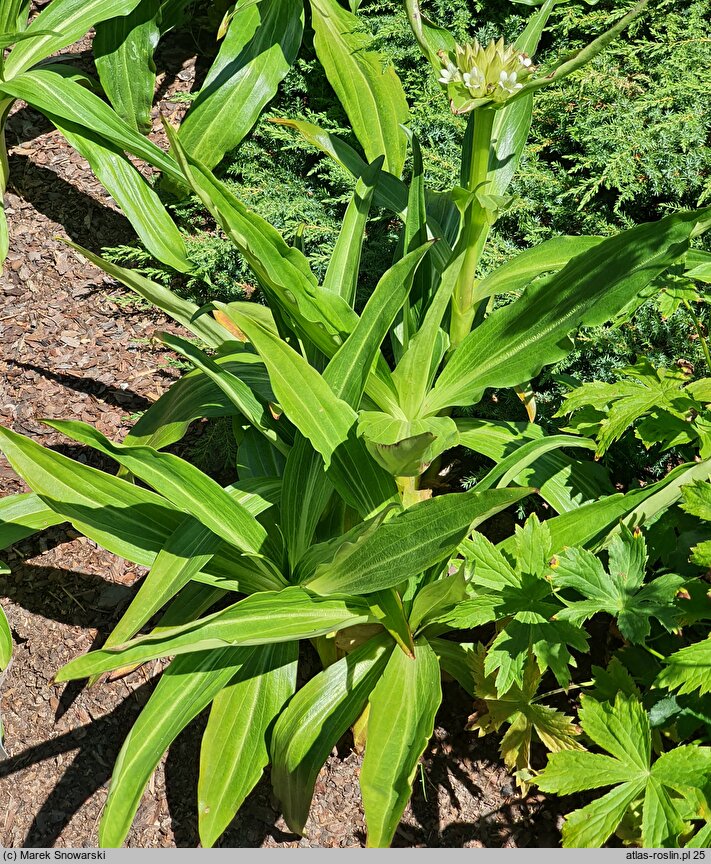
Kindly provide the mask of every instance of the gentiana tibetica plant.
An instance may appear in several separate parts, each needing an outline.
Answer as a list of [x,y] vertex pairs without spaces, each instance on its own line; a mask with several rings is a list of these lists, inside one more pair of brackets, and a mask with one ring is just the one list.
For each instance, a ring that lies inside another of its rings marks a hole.
[[[579,327],[603,323],[622,313],[669,267],[689,269],[691,243],[711,225],[711,209],[678,212],[610,237],[561,237],[528,251],[481,278],[477,268],[490,225],[507,204],[505,193],[527,135],[533,92],[596,54],[644,5],[575,57],[546,72],[530,61],[554,3],[544,1],[512,49],[504,44],[460,46],[406,2],[414,33],[457,111],[469,110],[460,181],[447,195],[428,193],[417,136],[407,131],[408,110],[397,75],[371,50],[357,16],[332,0],[311,0],[316,52],[348,116],[363,152],[310,124],[283,120],[351,171],[355,186],[327,272],[319,283],[302,251],[242,203],[169,125],[173,176],[197,196],[252,269],[266,303],[210,303],[201,308],[145,277],[80,249],[89,259],[184,326],[195,339],[162,334],[163,342],[194,367],[147,410],[122,442],[113,442],[84,422],[53,419],[49,426],[118,463],[117,476],[74,461],[10,430],[0,430],[0,448],[33,492],[0,500],[0,529],[15,539],[65,521],[112,552],[151,569],[103,648],[74,659],[58,672],[56,681],[90,678],[160,658],[173,658],[119,752],[99,830],[103,846],[123,843],[149,778],[168,746],[193,718],[211,706],[201,745],[198,810],[201,844],[214,845],[270,762],[273,788],[291,830],[304,831],[316,778],[330,751],[351,726],[365,749],[360,781],[370,846],[389,846],[409,798],[418,764],[432,734],[445,671],[479,701],[472,728],[484,733],[507,727],[503,757],[522,785],[556,788],[555,765],[591,755],[571,716],[549,704],[551,696],[570,687],[577,658],[589,649],[586,623],[591,615],[607,615],[635,650],[707,615],[700,577],[670,573],[650,578],[642,526],[653,522],[680,501],[684,488],[711,477],[709,461],[685,462],[658,482],[617,494],[603,469],[583,457],[597,446],[586,435],[548,434],[535,421],[535,401],[526,396],[529,422],[460,418],[457,409],[478,404],[487,388],[517,387],[524,396],[539,370],[565,356]],[[166,449],[183,438],[194,419],[230,416],[237,449],[236,481],[226,487]],[[362,308],[356,306],[366,221],[375,202],[401,219],[401,246]],[[457,447],[491,458],[493,466],[470,491],[434,489],[433,479]],[[631,773],[629,752],[613,783],[628,783],[624,807],[680,784],[648,757],[645,783]],[[550,519],[531,518],[497,543],[486,536],[488,518],[531,497],[546,504]],[[703,818],[677,804],[666,829],[641,835],[676,844]],[[297,690],[300,641],[313,644],[324,668]],[[556,759],[539,775],[529,747],[536,735]],[[595,709],[586,708],[581,724],[591,741],[614,754],[595,724]],[[592,698],[612,717],[601,675]],[[464,641],[467,628],[482,628],[482,645]],[[664,675],[674,656],[655,649]],[[601,833],[587,833],[589,846],[605,841]],[[698,770],[686,785],[699,790]],[[645,748],[645,728],[634,747]]]

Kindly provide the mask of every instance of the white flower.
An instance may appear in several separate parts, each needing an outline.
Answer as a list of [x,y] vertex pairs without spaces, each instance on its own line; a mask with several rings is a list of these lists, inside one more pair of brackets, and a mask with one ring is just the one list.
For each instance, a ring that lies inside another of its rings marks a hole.
[[517,73],[514,71],[508,73],[504,70],[500,71],[498,86],[504,91],[511,94],[522,88],[522,84],[517,81]]
[[479,90],[485,86],[486,81],[484,73],[476,66],[473,66],[470,71],[463,73],[463,82],[466,87],[471,90]]
[[446,85],[462,80],[461,74],[453,62],[447,62],[446,67],[441,70],[441,74],[438,80],[441,83]]
[[446,87],[452,110],[456,114],[466,113],[490,102],[502,103],[521,90],[537,69],[529,56],[512,45],[507,45],[501,37],[498,41],[491,40],[485,47],[476,39],[463,45],[456,44],[453,51],[447,52],[443,50],[437,51],[441,64],[438,73],[438,81]]

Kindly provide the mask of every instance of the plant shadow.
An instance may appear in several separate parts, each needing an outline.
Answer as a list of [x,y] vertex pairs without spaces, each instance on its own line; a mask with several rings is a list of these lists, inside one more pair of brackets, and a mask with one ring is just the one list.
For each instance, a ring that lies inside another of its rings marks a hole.
[[115,244],[130,242],[136,236],[128,220],[120,213],[60,177],[52,168],[39,165],[28,156],[14,152],[9,156],[10,180],[14,193],[30,203],[40,213],[61,226],[71,240],[95,253],[100,253],[102,247],[97,238],[110,237]]
[[[0,762],[0,782],[9,779],[17,772],[30,766],[77,750],[76,754],[45,801],[39,806],[23,842],[25,848],[49,848],[53,845],[74,815],[95,792],[108,782],[122,742],[122,736],[116,734],[117,730],[128,729],[137,717],[152,688],[152,682],[147,682],[138,688],[113,711],[100,718],[23,751]],[[66,690],[76,689],[71,681]]]
[[60,384],[64,387],[76,392],[93,396],[111,406],[119,408],[128,412],[144,411],[153,404],[152,400],[140,395],[127,387],[112,387],[89,376],[74,375],[67,372],[55,372],[33,363],[18,361],[13,361],[12,365],[27,371],[35,372],[44,378]]

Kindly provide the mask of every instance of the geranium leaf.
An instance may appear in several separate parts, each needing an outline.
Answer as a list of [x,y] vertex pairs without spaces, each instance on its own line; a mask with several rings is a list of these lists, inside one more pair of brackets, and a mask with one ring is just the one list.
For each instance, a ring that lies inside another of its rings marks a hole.
[[566,750],[581,750],[582,746],[576,739],[579,731],[570,718],[555,709],[533,701],[540,682],[541,676],[534,660],[530,657],[526,665],[522,687],[513,686],[505,695],[498,697],[493,675],[486,675],[484,667],[486,652],[482,645],[478,645],[475,650],[468,651],[466,656],[475,686],[474,691],[477,698],[475,714],[470,717],[468,728],[478,730],[481,735],[497,732],[505,722],[511,725],[501,741],[500,751],[506,765],[511,770],[530,769],[530,746],[534,733],[551,752]]
[[676,845],[684,827],[683,799],[677,794],[704,789],[711,775],[711,748],[692,745],[677,748],[653,760],[649,717],[639,698],[618,693],[614,703],[598,702],[587,696],[582,696],[581,725],[588,737],[612,756],[564,752],[552,754],[544,771],[538,776],[536,783],[542,791],[565,794],[608,785],[621,784],[591,804],[568,815],[563,830],[563,844],[567,847],[601,847],[617,828],[631,804],[642,799],[642,822],[641,845],[645,848]]
[[632,533],[623,524],[618,534],[613,537],[609,546],[609,573],[605,569],[600,560],[589,551],[579,548],[569,548],[556,557],[552,572],[553,584],[559,589],[570,589],[586,599],[580,601],[561,596],[567,607],[556,615],[557,619],[569,621],[578,626],[598,612],[604,611],[615,617],[622,635],[632,643],[641,644],[651,631],[650,618],[657,618],[668,630],[673,628],[676,596],[685,581],[682,577],[666,574],[643,585],[647,557],[645,541],[641,532]]
[[688,646],[678,651],[667,658],[666,665],[655,682],[657,686],[677,690],[680,694],[691,693],[697,690],[702,694],[711,692],[711,637]]

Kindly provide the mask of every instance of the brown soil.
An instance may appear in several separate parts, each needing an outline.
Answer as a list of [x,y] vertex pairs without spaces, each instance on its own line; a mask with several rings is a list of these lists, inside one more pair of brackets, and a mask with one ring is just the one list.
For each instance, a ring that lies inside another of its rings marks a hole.
[[[87,420],[111,438],[121,439],[131,425],[131,413],[145,409],[177,376],[169,355],[151,340],[156,329],[180,330],[146,307],[132,303],[126,293],[54,237],[64,235],[93,250],[131,240],[133,234],[82,160],[40,116],[21,106],[9,122],[12,186],[7,198],[11,251],[0,286],[0,422],[70,456],[111,470],[100,458],[42,426],[40,418],[50,416]],[[142,569],[115,557],[68,528],[58,526],[1,553],[13,572],[3,581],[0,598],[13,628],[16,652],[0,693],[8,758],[0,762],[0,845],[12,847],[93,847],[112,766],[126,732],[150,694],[161,666],[144,666],[126,678],[85,690],[78,684],[52,685],[52,676],[65,662],[101,643],[125,609]],[[396,836],[396,846],[558,846],[560,810],[533,794],[522,800],[499,763],[495,741],[482,741],[463,731],[471,706],[458,687],[446,685],[446,695],[411,803]],[[273,801],[266,775],[220,842],[224,846],[361,846],[364,842],[364,823],[357,782],[360,760],[344,740],[319,776],[305,838],[290,835]],[[198,720],[178,738],[147,788],[127,843],[136,847],[197,846],[195,781],[202,723]],[[179,47],[164,59],[171,73],[163,81],[161,97],[188,87],[196,72]],[[0,496],[25,488],[0,456]],[[163,100],[160,109],[169,114],[181,108]]]

